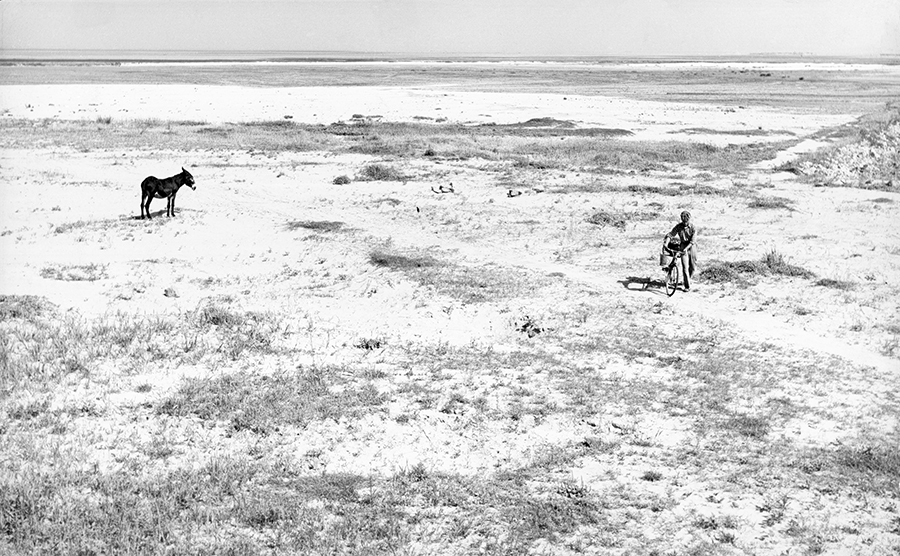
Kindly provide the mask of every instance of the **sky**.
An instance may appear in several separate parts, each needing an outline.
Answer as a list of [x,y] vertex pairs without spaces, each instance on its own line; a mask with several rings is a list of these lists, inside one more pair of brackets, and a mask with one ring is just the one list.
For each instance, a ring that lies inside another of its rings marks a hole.
[[12,49],[99,50],[176,50],[268,50],[524,56],[700,56],[799,53],[828,56],[874,56],[900,53],[900,0],[253,0],[0,0],[0,47],[7,56]]

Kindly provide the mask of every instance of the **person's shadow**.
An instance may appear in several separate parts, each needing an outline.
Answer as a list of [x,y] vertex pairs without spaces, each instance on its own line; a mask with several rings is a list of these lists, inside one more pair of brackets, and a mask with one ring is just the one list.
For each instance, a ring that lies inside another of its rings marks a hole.
[[655,279],[648,277],[640,277],[630,276],[622,280],[619,280],[618,283],[622,284],[625,288],[631,291],[650,291],[653,293],[661,293],[660,291],[665,287],[665,283],[661,280]]

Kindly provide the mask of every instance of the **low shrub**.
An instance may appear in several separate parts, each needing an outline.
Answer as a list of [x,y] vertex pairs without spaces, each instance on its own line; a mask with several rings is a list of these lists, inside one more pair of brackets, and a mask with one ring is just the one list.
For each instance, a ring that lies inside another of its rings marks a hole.
[[405,175],[392,166],[379,163],[374,163],[365,166],[360,172],[359,177],[360,181],[404,181],[407,179]]
[[773,248],[758,261],[742,261],[724,262],[720,261],[712,262],[700,272],[700,278],[713,283],[735,282],[739,283],[746,282],[748,277],[769,275],[771,274],[794,277],[809,278],[814,277],[814,273],[796,265],[789,264],[783,255]]
[[293,231],[300,229],[305,229],[315,231],[332,232],[340,230],[343,226],[343,222],[337,221],[293,221],[286,224],[288,230]]
[[815,282],[815,285],[818,286],[830,288],[847,291],[852,289],[856,286],[852,282],[839,280],[835,279],[826,278],[822,278]]
[[626,228],[626,220],[624,216],[620,214],[616,214],[605,211],[597,211],[589,216],[586,220],[589,223],[600,226],[610,226],[622,229]]
[[793,201],[780,197],[758,197],[748,203],[748,208],[761,209],[780,209],[793,210]]

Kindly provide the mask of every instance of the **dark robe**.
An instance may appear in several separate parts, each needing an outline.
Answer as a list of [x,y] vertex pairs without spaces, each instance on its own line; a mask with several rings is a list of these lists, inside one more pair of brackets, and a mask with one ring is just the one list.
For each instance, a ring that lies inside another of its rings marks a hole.
[[681,246],[692,244],[685,254],[688,258],[688,274],[692,277],[698,264],[698,260],[694,240],[696,232],[694,225],[691,223],[686,224],[682,222],[676,225],[669,234],[670,239],[669,244],[671,249],[676,250],[681,250]]

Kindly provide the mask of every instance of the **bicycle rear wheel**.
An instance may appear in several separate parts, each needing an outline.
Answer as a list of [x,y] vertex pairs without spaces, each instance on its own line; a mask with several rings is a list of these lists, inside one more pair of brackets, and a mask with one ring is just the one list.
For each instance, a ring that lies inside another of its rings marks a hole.
[[666,275],[665,286],[666,294],[671,297],[675,292],[677,288],[678,281],[679,275],[677,262],[671,265],[667,271]]

